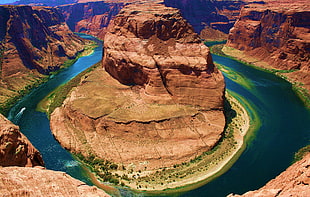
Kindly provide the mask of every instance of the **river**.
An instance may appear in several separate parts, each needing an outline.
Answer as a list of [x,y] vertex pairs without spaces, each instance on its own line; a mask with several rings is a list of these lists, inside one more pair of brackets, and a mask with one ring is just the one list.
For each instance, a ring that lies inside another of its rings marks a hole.
[[[255,113],[259,118],[261,125],[247,141],[247,145],[245,150],[235,164],[225,173],[216,179],[209,183],[196,189],[183,193],[168,194],[175,196],[184,196],[194,197],[209,196],[213,197],[220,196],[225,196],[230,193],[241,193],[259,188],[284,170],[290,165],[294,154],[298,149],[308,144],[310,139],[310,113],[299,98],[293,91],[290,84],[284,80],[272,74],[261,71],[245,65],[229,58],[213,55],[214,61],[223,65],[226,84],[227,89],[235,93],[246,100],[252,107],[250,113]],[[50,92],[60,85],[66,82],[87,68],[101,60],[102,52],[102,43],[97,40],[99,44],[92,55],[82,57],[74,64],[49,80],[48,82],[33,90],[30,94],[26,96],[11,109],[8,117],[11,121],[20,126],[21,130],[41,153],[45,162],[47,169],[63,171],[78,179],[92,185],[91,181],[82,165],[72,157],[70,153],[63,149],[53,137],[50,130],[49,121],[44,113],[35,111],[37,103],[45,97]],[[122,191],[123,195],[134,195],[130,192]],[[82,35],[83,38],[95,39],[90,36]],[[161,196],[167,196],[163,192]]]

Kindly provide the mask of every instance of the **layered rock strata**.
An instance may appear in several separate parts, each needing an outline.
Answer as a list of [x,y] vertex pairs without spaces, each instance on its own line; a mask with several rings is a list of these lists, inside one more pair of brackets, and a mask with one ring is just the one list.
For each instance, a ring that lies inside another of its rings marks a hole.
[[295,196],[297,197],[310,196],[310,186],[309,188],[310,180],[310,153],[308,153],[303,159],[295,163],[287,169],[274,179],[270,181],[263,187],[259,189],[254,191],[250,191],[242,195],[229,195],[230,197],[237,196],[248,197],[257,196],[276,197]]
[[19,127],[15,125],[8,120],[2,115],[0,113],[0,166],[6,167],[7,166],[19,166],[24,167],[45,166],[41,155],[38,151],[24,135],[19,131]]
[[89,186],[84,183],[80,181],[75,179],[63,172],[53,171],[44,169],[34,168],[11,167],[7,167],[3,168],[0,167],[0,190],[1,196],[30,196],[34,197],[49,196],[57,196],[70,197],[74,196],[101,197],[108,197],[109,195],[94,186]]
[[197,105],[207,110],[214,109],[222,109],[223,105],[223,99],[224,83],[222,74],[217,70],[212,61],[212,58],[208,48],[201,42],[198,36],[187,22],[182,18],[180,13],[177,9],[165,7],[159,4],[145,5],[136,7],[135,5],[124,8],[116,18],[112,21],[105,39],[103,63],[105,70],[112,76],[123,84],[144,86],[141,95],[153,103],[168,104],[179,103],[177,104]]
[[61,66],[66,60],[75,58],[79,52],[83,51],[86,41],[75,35],[71,32],[65,22],[61,13],[58,9],[45,7],[15,6],[0,6],[0,82],[0,91],[1,93],[0,100],[3,105],[9,100],[19,95],[24,91],[40,81],[44,74],[48,74],[61,68]]
[[273,68],[283,70],[296,70],[298,71],[286,74],[292,80],[304,83],[304,86],[309,92],[310,88],[310,32],[310,5],[307,1],[292,1],[283,0],[279,1],[268,1],[264,4],[252,4],[247,6],[242,9],[239,19],[231,30],[228,39],[227,46],[233,47],[242,51],[249,56],[254,57],[259,61],[265,62]]
[[189,160],[210,149],[218,142],[224,129],[225,121],[222,110],[223,106],[224,80],[222,75],[214,66],[208,48],[201,43],[197,35],[181,16],[178,10],[157,4],[142,4],[126,6],[110,24],[105,40],[103,64],[106,72],[100,68],[84,76],[79,86],[74,89],[61,107],[56,109],[51,116],[51,127],[54,135],[67,150],[87,156],[92,155],[123,165],[126,170],[150,170],[172,166]]
[[123,6],[123,2],[116,3],[110,2],[112,3],[107,3],[103,1],[95,2],[86,2],[84,3],[80,3],[61,6],[58,7],[62,12],[67,23],[70,29],[75,32],[86,33],[97,37],[103,39],[106,32],[106,28],[113,17],[118,14],[118,13]]

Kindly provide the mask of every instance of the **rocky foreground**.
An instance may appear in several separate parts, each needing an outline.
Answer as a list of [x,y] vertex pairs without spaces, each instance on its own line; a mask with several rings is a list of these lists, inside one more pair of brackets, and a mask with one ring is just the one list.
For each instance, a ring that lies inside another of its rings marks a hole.
[[0,166],[6,167],[7,166],[33,167],[36,166],[45,166],[41,155],[38,151],[23,134],[19,131],[19,127],[15,125],[8,120],[2,115],[0,113]]
[[84,77],[79,86],[74,89],[61,107],[56,109],[51,116],[51,127],[54,135],[64,148],[76,153],[80,153],[86,158],[92,158],[104,159],[117,164],[118,174],[131,177],[138,172],[152,173],[159,169],[187,162],[215,146],[221,137],[224,129],[225,121],[223,110],[224,88],[225,88],[224,79],[222,75],[213,64],[209,49],[201,41],[190,25],[183,19],[177,9],[169,8],[159,4],[132,4],[124,8],[109,25],[105,40],[103,64],[105,70],[97,69]]
[[24,135],[20,132],[18,127],[5,118],[4,116],[0,114],[0,195],[3,196],[69,196],[67,197],[76,196],[109,196],[103,191],[95,187],[91,187],[80,181],[75,179],[63,172],[58,172],[44,169],[44,163],[41,155],[38,151]]

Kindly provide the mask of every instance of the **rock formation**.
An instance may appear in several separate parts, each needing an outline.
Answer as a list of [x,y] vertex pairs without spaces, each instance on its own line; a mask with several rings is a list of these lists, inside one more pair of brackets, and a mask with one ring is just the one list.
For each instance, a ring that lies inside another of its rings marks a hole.
[[89,186],[84,183],[80,181],[75,179],[63,172],[53,171],[44,169],[34,168],[11,167],[7,167],[3,168],[0,167],[0,190],[1,196],[30,196],[34,197],[49,196],[57,196],[70,197],[74,196],[101,197],[108,197],[109,195],[94,186]]
[[40,153],[37,150],[23,134],[19,131],[19,127],[15,125],[8,120],[2,115],[0,113],[0,166],[19,166],[23,167],[44,166],[44,163]]
[[128,170],[149,170],[172,166],[192,159],[203,152],[211,149],[221,137],[225,123],[223,112],[224,79],[222,75],[213,64],[208,48],[202,43],[191,27],[181,16],[177,9],[169,8],[159,4],[133,4],[124,8],[110,24],[105,39],[103,64],[108,73],[100,68],[84,76],[79,86],[74,89],[61,107],[56,109],[51,116],[51,128],[54,135],[65,148],[76,153],[81,153],[85,156],[94,155],[122,165]]
[[270,181],[263,187],[255,191],[250,191],[242,195],[229,195],[229,197],[237,196],[248,197],[256,196],[269,197],[277,197],[294,196],[299,197],[310,196],[310,186],[309,188],[310,180],[310,153],[308,153],[303,159],[295,163],[286,170],[274,179]]
[[299,1],[293,1],[283,0],[274,2],[270,0],[265,4],[252,4],[244,7],[241,12],[240,17],[230,32],[227,45],[245,52],[249,56],[254,57],[259,61],[263,61],[274,68],[284,70],[299,70],[295,72],[286,74],[290,78],[294,81],[298,81],[304,83],[306,89],[310,90],[310,34],[310,5],[308,1],[301,0]]
[[103,1],[98,1],[100,2],[95,2],[81,3],[66,5],[57,7],[61,10],[70,29],[75,32],[86,33],[97,37],[103,39],[106,32],[106,29],[110,21],[120,10],[123,6],[123,3],[107,3]]
[[2,109],[6,102],[21,94],[43,78],[43,74],[48,74],[61,68],[61,66],[66,60],[75,58],[79,52],[83,51],[84,45],[88,42],[73,34],[69,29],[65,22],[61,13],[56,8],[22,6],[0,6],[0,82],[0,90],[1,94],[0,99]]
[[[223,103],[223,94],[224,86],[223,77],[213,64],[211,55],[208,48],[203,44],[186,21],[182,18],[180,13],[175,9],[166,7],[156,4],[153,8],[146,4],[137,8],[129,6],[120,13],[111,23],[109,27],[109,31],[105,37],[103,64],[107,72],[123,84],[145,86],[143,96],[155,102],[163,104],[170,104],[175,103],[191,105],[198,105],[206,109],[222,109]],[[161,8],[162,11],[158,13]]]

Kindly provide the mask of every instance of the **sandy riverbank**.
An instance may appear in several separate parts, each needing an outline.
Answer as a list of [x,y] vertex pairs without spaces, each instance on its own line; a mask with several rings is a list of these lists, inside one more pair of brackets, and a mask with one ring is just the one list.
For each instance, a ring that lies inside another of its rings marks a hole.
[[226,171],[237,159],[240,155],[242,151],[244,143],[244,137],[251,128],[251,120],[244,106],[235,98],[231,95],[237,96],[232,93],[226,93],[226,97],[230,104],[232,111],[235,116],[231,120],[225,132],[225,135],[219,145],[215,147],[212,151],[197,157],[189,162],[169,168],[161,169],[156,172],[152,171],[142,172],[138,174],[132,174],[131,177],[136,177],[128,181],[124,181],[125,185],[139,190],[157,193],[163,190],[167,190],[165,192],[173,191],[177,190],[186,191],[200,186],[208,182]]

